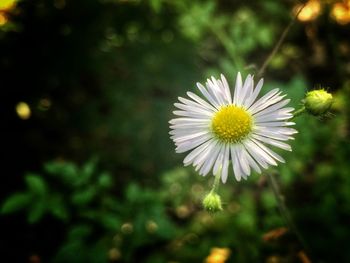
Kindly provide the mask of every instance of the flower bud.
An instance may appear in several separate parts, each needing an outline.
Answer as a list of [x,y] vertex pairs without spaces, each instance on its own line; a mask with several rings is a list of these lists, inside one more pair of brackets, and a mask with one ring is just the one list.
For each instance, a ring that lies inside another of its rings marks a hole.
[[333,99],[332,94],[329,93],[323,89],[319,89],[321,90],[314,90],[307,93],[305,99],[304,104],[305,108],[309,113],[313,115],[318,116],[325,114],[330,108],[333,102]]
[[212,191],[204,198],[203,203],[204,208],[209,212],[214,213],[222,210],[222,207],[221,200],[220,196],[213,191]]

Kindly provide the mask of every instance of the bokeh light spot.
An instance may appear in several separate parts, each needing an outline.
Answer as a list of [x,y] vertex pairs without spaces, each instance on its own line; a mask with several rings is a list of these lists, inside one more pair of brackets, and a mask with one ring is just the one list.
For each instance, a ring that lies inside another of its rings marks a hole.
[[0,11],[6,11],[12,8],[13,8],[14,4],[15,6],[16,0],[1,0],[0,3]]
[[31,115],[31,110],[28,104],[24,102],[19,102],[16,106],[16,112],[19,117],[20,118],[24,120],[29,119]]
[[7,19],[5,15],[6,14],[4,14],[0,12],[0,26],[2,26],[6,24],[8,20]]
[[223,263],[227,260],[231,253],[230,249],[226,248],[212,248],[210,252],[210,255],[206,258],[205,262],[208,263]]
[[116,261],[120,259],[121,258],[121,254],[120,250],[117,249],[117,248],[113,248],[109,250],[108,255],[110,260],[112,261]]
[[130,223],[125,223],[121,226],[121,230],[123,234],[131,234],[133,231],[133,225]]
[[[311,0],[309,1],[308,1],[300,12],[297,18],[298,18],[299,21],[305,22],[310,21],[316,19],[319,15],[321,11],[321,5],[319,0]],[[297,5],[294,9],[294,13],[298,13],[302,5]]]
[[350,23],[350,0],[349,0],[345,2],[338,2],[334,4],[331,11],[331,15],[336,21],[338,23],[342,25],[344,25]]
[[147,221],[146,226],[146,230],[150,233],[155,233],[158,229],[158,227],[157,223],[152,220],[148,220],[150,221]]
[[189,208],[187,207],[188,206],[182,205],[176,208],[176,215],[180,218],[185,218],[189,216],[190,212]]

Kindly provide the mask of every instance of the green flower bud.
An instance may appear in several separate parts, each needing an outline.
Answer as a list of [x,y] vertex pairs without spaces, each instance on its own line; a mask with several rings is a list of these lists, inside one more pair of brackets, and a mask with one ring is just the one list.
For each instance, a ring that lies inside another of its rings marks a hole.
[[313,115],[318,116],[325,114],[330,108],[333,102],[333,99],[332,94],[329,93],[323,89],[319,89],[321,90],[314,90],[307,93],[305,99],[304,104],[305,108],[309,113]]
[[204,208],[209,212],[214,213],[222,210],[222,208],[221,199],[219,195],[212,191],[204,198],[203,203]]

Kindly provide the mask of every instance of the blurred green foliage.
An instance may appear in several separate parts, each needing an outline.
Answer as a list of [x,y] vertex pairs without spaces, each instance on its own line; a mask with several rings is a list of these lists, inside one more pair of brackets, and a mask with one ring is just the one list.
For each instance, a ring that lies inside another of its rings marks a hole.
[[[320,120],[304,115],[296,119],[298,134],[292,143],[293,153],[279,152],[287,161],[269,172],[275,174],[286,204],[308,247],[303,246],[291,230],[278,236],[276,231],[286,226],[277,208],[277,203],[264,175],[253,174],[248,180],[237,184],[231,175],[227,184],[219,187],[225,211],[212,216],[201,208],[201,200],[210,189],[212,178],[201,178],[190,168],[182,168],[182,155],[176,155],[168,135],[168,122],[176,97],[195,90],[194,83],[223,72],[232,84],[237,71],[255,74],[292,18],[291,13],[296,3],[270,0],[260,1],[175,1],[153,0],[146,1],[96,0],[82,1],[47,0],[31,1],[21,0],[7,15],[10,21],[0,28],[0,63],[4,88],[4,98],[1,107],[9,110],[4,118],[10,125],[4,125],[1,136],[10,140],[5,159],[21,163],[3,178],[12,182],[13,188],[3,190],[8,194],[2,202],[1,219],[17,219],[6,223],[11,231],[3,245],[24,245],[18,261],[23,262],[35,254],[44,262],[203,262],[213,247],[227,247],[232,252],[228,262],[302,262],[299,251],[305,251],[313,262],[350,262],[350,254],[347,249],[350,233],[348,225],[350,217],[349,109],[347,105],[350,98],[349,65],[350,43],[345,33],[349,25],[339,25],[330,19],[329,12],[332,3],[327,3],[323,13],[316,20],[305,23],[296,22],[266,72],[263,93],[277,86],[292,99],[291,104],[297,109],[306,92],[321,83],[335,95],[334,116]],[[12,110],[19,101],[26,101],[33,111],[30,120],[19,120]],[[20,221],[25,216],[25,243],[14,238],[22,235]],[[15,262],[16,253],[10,253],[7,261]]]

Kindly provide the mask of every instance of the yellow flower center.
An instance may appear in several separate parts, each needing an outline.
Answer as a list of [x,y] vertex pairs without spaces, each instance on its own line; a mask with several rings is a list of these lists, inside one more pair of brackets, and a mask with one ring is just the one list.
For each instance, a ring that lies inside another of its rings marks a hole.
[[216,113],[212,119],[212,129],[216,137],[223,142],[228,143],[235,143],[239,142],[245,138],[251,132],[253,120],[250,114],[245,110],[239,107],[233,105],[229,105],[222,108]]

